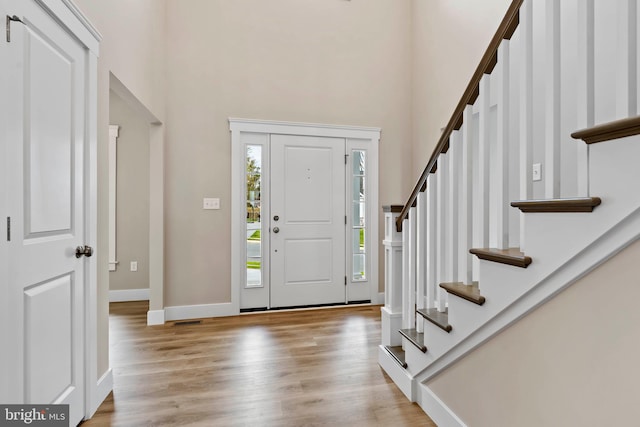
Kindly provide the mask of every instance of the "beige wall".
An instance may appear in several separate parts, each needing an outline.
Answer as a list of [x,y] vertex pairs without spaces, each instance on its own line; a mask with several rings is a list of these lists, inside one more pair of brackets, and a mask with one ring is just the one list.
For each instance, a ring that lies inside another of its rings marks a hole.
[[[116,241],[116,251],[118,263],[116,271],[109,272],[109,290],[143,289],[149,287],[149,123],[135,111],[128,106],[116,93],[110,91],[110,124],[120,126],[117,142]],[[138,263],[138,270],[134,272],[130,271],[130,264],[133,260]]]
[[446,126],[454,110],[510,4],[512,0],[412,0],[413,61],[412,72],[412,130],[413,150],[412,175],[414,182],[422,172],[441,134],[440,129]]
[[[108,367],[107,176],[107,150],[109,115],[109,72],[113,73],[156,117],[167,124],[165,226],[166,233],[165,306],[226,302],[230,300],[230,141],[227,117],[238,117],[382,127],[380,182],[380,204],[404,203],[437,138],[507,6],[508,0],[484,2],[407,0],[331,1],[299,0],[242,0],[231,2],[220,0],[117,0],[106,2],[75,0],[78,5],[104,36],[99,63],[99,244],[99,374]],[[221,211],[202,211],[201,200],[204,196],[221,197]],[[382,289],[382,261],[379,266]],[[461,55],[449,54],[456,49]]]
[[144,105],[162,120],[164,113],[164,1],[152,0],[113,0],[107,1],[73,0],[103,36],[98,67],[98,246],[97,253],[98,266],[98,378],[108,369],[108,223],[108,136],[109,114],[109,72],[115,74]]
[[637,271],[640,257],[640,240],[635,243],[538,309],[460,361],[429,383],[429,387],[468,425],[473,427],[528,426],[620,426],[637,425],[636,409],[640,376],[638,357],[640,350],[640,311],[637,306],[640,295],[640,276]]
[[[410,152],[410,0],[323,1],[311,0],[167,0],[167,90],[166,235],[165,306],[229,302],[230,298],[231,238],[230,174],[231,160],[230,136],[227,119],[233,117],[382,127],[380,187],[380,204],[400,203],[408,196],[412,185],[406,165]],[[222,210],[202,211],[202,197],[220,197]]]

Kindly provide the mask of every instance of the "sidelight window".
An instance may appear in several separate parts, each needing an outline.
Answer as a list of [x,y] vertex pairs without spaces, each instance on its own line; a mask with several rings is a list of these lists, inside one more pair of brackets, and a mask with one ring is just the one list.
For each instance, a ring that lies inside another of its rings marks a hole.
[[247,145],[245,156],[246,172],[245,176],[246,200],[246,287],[262,287],[262,240],[261,217],[261,195],[262,173],[262,146],[258,145]]
[[366,241],[368,237],[366,234],[366,224],[367,220],[366,215],[367,194],[366,189],[367,185],[366,166],[366,151],[360,150],[354,150],[352,153],[352,166],[351,170],[352,192],[351,210],[352,220],[352,280],[357,281],[366,280]]

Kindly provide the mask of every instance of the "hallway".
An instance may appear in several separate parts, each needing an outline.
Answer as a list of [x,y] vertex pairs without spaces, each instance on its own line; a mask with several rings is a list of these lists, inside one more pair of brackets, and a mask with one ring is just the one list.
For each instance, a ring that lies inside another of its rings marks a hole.
[[380,323],[379,307],[358,307],[258,314],[202,320],[202,324],[175,326],[171,322],[163,326],[149,327],[145,326],[147,302],[111,303],[110,312],[111,365],[114,369],[115,389],[91,420],[83,426],[302,426],[308,425],[321,426],[434,426],[418,406],[408,402],[377,364]]

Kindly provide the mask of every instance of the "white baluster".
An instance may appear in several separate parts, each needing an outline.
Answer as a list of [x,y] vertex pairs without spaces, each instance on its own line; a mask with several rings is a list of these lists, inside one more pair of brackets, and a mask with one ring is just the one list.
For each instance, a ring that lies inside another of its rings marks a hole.
[[448,257],[447,245],[448,241],[447,236],[447,222],[451,220],[447,215],[449,188],[447,180],[448,174],[448,154],[442,153],[438,156],[437,203],[437,285],[437,301],[436,306],[439,311],[445,311],[446,307],[446,291],[439,287],[439,284],[448,281],[447,274],[447,255]]
[[472,257],[468,250],[471,249],[473,228],[472,214],[473,182],[473,107],[468,105],[465,109],[463,115],[464,122],[462,128],[460,163],[460,192],[459,223],[458,267],[458,281],[468,285],[472,283],[473,279],[473,274]]
[[499,78],[497,86],[497,139],[495,159],[496,163],[492,169],[496,175],[496,224],[497,249],[505,249],[509,248],[509,211],[510,207],[509,192],[509,142],[510,96],[510,44],[509,40],[503,40],[498,50],[497,78]]
[[546,42],[545,47],[546,51],[545,82],[546,89],[545,98],[545,166],[544,170],[545,182],[545,197],[551,199],[560,197],[561,183],[560,175],[561,157],[560,132],[561,128],[561,70],[560,66],[561,62],[560,35],[560,2],[556,0],[546,0],[545,6],[546,10]]
[[489,201],[490,191],[490,118],[490,94],[491,84],[489,75],[484,75],[480,84],[480,95],[478,99],[479,128],[478,135],[477,153],[475,157],[477,160],[476,173],[474,189],[474,218],[473,229],[474,239],[473,246],[476,248],[489,248],[489,209],[490,205]]
[[618,63],[617,54],[618,33],[617,29],[618,21],[617,0],[596,0],[594,4],[594,63],[594,120],[596,124],[604,123],[615,120],[617,116],[616,100],[617,92],[616,84]]
[[[427,271],[428,267],[427,262],[427,229],[428,225],[427,218],[427,194],[421,191],[418,195],[416,209],[417,215],[417,231],[416,254],[417,265],[416,266],[416,280],[417,284],[416,299],[416,309],[425,309],[425,301],[427,282]],[[416,316],[416,329],[418,333],[423,333],[424,319],[420,316]]]
[[449,190],[447,212],[447,216],[449,219],[447,223],[447,248],[448,252],[447,259],[447,282],[458,282],[458,264],[459,204],[459,187],[461,163],[461,143],[462,136],[460,131],[453,131],[450,138],[450,147],[448,153],[448,179]]
[[416,230],[417,222],[416,207],[410,208],[408,218],[404,220],[403,227],[403,264],[402,307],[403,329],[411,329],[415,327],[415,313],[416,277],[415,273],[416,263]]
[[617,118],[621,119],[631,117],[637,115],[637,60],[638,56],[637,51],[638,47],[637,34],[637,0],[616,0],[618,8],[618,35],[617,52],[618,60],[616,86],[617,92],[616,101]]
[[398,331],[402,326],[402,298],[403,250],[402,234],[396,230],[396,220],[402,207],[396,206],[394,207],[388,206],[384,208],[385,218],[385,236],[383,243],[385,254],[385,305],[381,311],[382,316],[382,345],[395,346],[400,345],[401,341],[401,337]]
[[[532,198],[533,194],[532,169],[533,155],[533,31],[533,0],[526,0],[520,8],[520,22],[519,27],[522,52],[520,71],[521,76],[520,83],[520,133],[519,137],[520,149],[519,169],[520,173],[520,191],[519,196],[521,200],[528,200]],[[520,249],[525,252],[525,215],[520,212]]]
[[437,284],[438,246],[437,230],[438,224],[437,218],[438,206],[437,194],[438,196],[438,177],[436,173],[431,173],[428,177],[426,190],[427,208],[427,246],[426,250],[427,258],[427,284],[426,309],[434,308],[437,295],[438,283]]
[[[577,95],[577,129],[584,129],[594,126],[594,78],[595,74],[594,49],[594,0],[578,0],[578,40]],[[577,148],[577,173],[578,197],[589,197],[589,145],[576,140]]]

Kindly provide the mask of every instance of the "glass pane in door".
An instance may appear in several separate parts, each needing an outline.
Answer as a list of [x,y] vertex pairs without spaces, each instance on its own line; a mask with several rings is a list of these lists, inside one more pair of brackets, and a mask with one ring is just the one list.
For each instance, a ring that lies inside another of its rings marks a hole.
[[362,150],[353,150],[352,155],[351,182],[352,190],[351,216],[352,218],[352,280],[357,281],[366,280],[366,263],[367,259],[366,252],[366,204],[367,200],[366,191],[366,152]]
[[245,179],[246,195],[246,276],[246,287],[262,287],[262,240],[261,236],[262,232],[261,225],[261,187],[262,179],[261,175],[262,161],[262,146],[247,145],[246,150],[246,175]]

